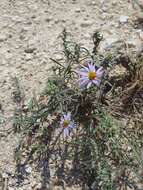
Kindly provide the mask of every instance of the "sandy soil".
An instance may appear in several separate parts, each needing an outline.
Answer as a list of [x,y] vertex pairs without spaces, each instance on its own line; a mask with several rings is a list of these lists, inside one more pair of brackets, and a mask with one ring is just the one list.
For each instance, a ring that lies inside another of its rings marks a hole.
[[[0,0],[0,102],[2,110],[0,114],[7,118],[13,115],[14,107],[14,103],[12,99],[12,93],[14,88],[12,79],[15,75],[18,77],[25,93],[25,99],[28,100],[32,95],[35,90],[37,94],[42,89],[48,76],[48,70],[52,63],[48,58],[56,56],[54,57],[60,60],[61,56],[57,52],[62,49],[60,36],[64,26],[73,35],[75,40],[90,49],[91,45],[91,36],[96,29],[100,30],[104,36],[104,39],[100,48],[103,50],[111,46],[115,42],[122,40],[129,42],[129,45],[135,49],[141,48],[140,34],[143,36],[142,31],[133,27],[133,20],[140,10],[137,6],[133,7],[131,1],[119,0],[59,0]],[[13,151],[18,140],[17,136],[10,135],[6,138],[4,133],[0,132],[0,167],[1,173],[14,173],[14,168]],[[28,184],[19,188],[14,186],[14,184],[9,185],[9,190],[24,189],[30,190],[37,188],[33,186],[34,176]],[[11,127],[11,122],[6,125],[0,125],[0,131]],[[127,16],[127,21],[120,23],[122,16]]]

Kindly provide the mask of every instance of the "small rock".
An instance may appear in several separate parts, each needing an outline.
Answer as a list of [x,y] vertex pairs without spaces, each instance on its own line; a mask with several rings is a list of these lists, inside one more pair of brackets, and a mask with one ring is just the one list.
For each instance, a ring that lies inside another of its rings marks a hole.
[[76,4],[76,0],[72,0],[72,4]]
[[127,40],[128,47],[131,48],[139,48],[141,46],[141,42],[140,39],[131,39]]
[[23,22],[23,18],[18,16],[12,16],[11,18],[13,22],[19,23]]
[[8,178],[8,174],[4,173],[2,175],[3,178]]
[[52,16],[48,16],[45,20],[48,22],[49,22],[54,18]]
[[76,13],[80,13],[81,11],[81,9],[80,8],[76,8],[75,11]]
[[92,25],[94,23],[92,21],[88,20],[86,22],[85,20],[82,24],[81,22],[81,27],[88,27]]
[[61,54],[56,54],[54,58],[56,59],[54,60],[61,61],[63,58]]
[[7,53],[9,52],[5,53],[5,57],[6,59],[10,59],[14,56],[13,55],[12,53]]
[[14,190],[14,187],[10,187],[9,185],[8,190]]
[[58,24],[60,21],[57,17],[54,22],[56,23],[54,24]]
[[42,186],[41,182],[40,184],[39,182],[34,189],[35,190],[41,190]]
[[95,3],[97,2],[93,1],[91,3],[93,6],[97,4]]
[[102,6],[102,11],[105,12],[107,12],[108,8],[104,6],[103,8]]
[[91,189],[93,190],[97,190],[97,183],[95,182],[93,182],[92,186],[91,184]]
[[121,65],[118,65],[114,66],[115,67],[111,70],[113,71],[110,71],[109,76],[110,79],[118,81],[119,80],[120,80],[127,75],[127,73],[126,68]]
[[2,42],[6,40],[7,39],[6,35],[0,35],[0,42]]
[[105,3],[105,0],[100,0],[100,3]]
[[106,38],[106,40],[101,44],[103,49],[107,50],[112,48],[116,46],[118,42],[118,45],[121,41],[117,38]]
[[26,165],[25,167],[25,171],[29,174],[32,172],[32,168],[30,166]]
[[118,5],[117,4],[117,1],[113,1],[112,4],[114,6]]
[[129,18],[128,16],[122,15],[121,15],[119,19],[119,22],[122,23],[127,23]]
[[36,187],[37,183],[36,179],[35,181],[34,179],[31,184],[31,187],[34,188]]
[[46,22],[50,22],[52,20],[50,18],[46,18],[45,20]]
[[34,19],[37,17],[34,15],[32,15],[31,18]]
[[25,48],[25,53],[32,53],[37,49],[35,48],[27,48],[26,50]]
[[32,54],[26,54],[25,56],[25,60],[28,61],[33,59],[33,58]]
[[143,31],[142,30],[138,30],[137,32],[139,36],[140,39],[143,40]]

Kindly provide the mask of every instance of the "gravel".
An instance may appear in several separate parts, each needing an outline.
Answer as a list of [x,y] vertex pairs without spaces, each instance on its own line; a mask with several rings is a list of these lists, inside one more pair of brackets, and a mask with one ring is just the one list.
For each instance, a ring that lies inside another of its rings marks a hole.
[[[52,64],[49,58],[54,56],[61,48],[61,44],[60,35],[64,27],[71,32],[76,42],[80,43],[90,49],[92,48],[92,43],[91,36],[95,30],[100,30],[104,37],[104,38],[101,44],[101,51],[114,48],[119,41],[128,41],[129,47],[139,50],[141,46],[141,39],[143,39],[142,28],[139,33],[138,28],[133,28],[132,20],[135,14],[140,12],[139,8],[134,9],[130,1],[118,0],[98,0],[94,1],[90,0],[84,0],[80,1],[72,0],[66,1],[68,0],[22,0],[14,1],[2,0],[0,3],[0,69],[1,72],[0,77],[0,101],[3,111],[0,110],[0,115],[2,114],[6,119],[12,116],[14,111],[15,105],[12,99],[11,95],[13,91],[12,78],[16,76],[20,79],[20,83],[25,92],[25,99],[27,102],[34,92],[38,94],[43,88],[47,79],[47,71]],[[6,137],[0,137],[0,173],[5,173],[9,168],[11,174],[8,179],[9,189],[12,190],[33,190],[40,189],[40,178],[35,170],[29,166],[27,170],[29,175],[27,176],[28,184],[24,183],[21,187],[17,187],[16,181],[14,177],[15,167],[15,162],[13,156],[14,150],[19,140],[19,136],[11,134]],[[10,129],[12,125],[10,121],[6,125],[2,124],[0,128],[4,130]],[[62,59],[61,54],[57,55],[58,60]],[[74,190],[74,187],[69,188]]]

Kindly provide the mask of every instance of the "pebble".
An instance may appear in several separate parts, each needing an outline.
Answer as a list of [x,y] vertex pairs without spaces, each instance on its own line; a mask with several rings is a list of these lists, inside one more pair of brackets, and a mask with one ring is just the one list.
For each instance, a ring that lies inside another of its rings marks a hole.
[[14,187],[10,187],[9,185],[8,190],[14,190]]
[[112,4],[113,6],[117,6],[117,1],[113,1]]
[[102,10],[103,12],[107,12],[108,10],[108,8],[104,6],[103,8],[102,6]]
[[88,27],[92,25],[94,23],[92,21],[88,20],[86,21],[85,21],[81,23],[81,27]]
[[139,36],[140,39],[143,40],[143,31],[142,30],[138,30],[137,32]]
[[4,173],[2,175],[3,178],[8,178],[8,174]]
[[122,15],[121,15],[119,19],[119,22],[122,23],[127,23],[129,18],[128,16]]
[[138,42],[134,39],[130,39],[128,40],[127,41],[128,47],[131,48],[136,48],[138,45],[137,46]]
[[80,8],[76,8],[75,11],[76,13],[80,13],[81,11],[81,9]]
[[107,50],[114,47],[116,44],[120,42],[121,41],[117,38],[106,38],[106,39],[102,44],[102,48],[106,50]]
[[42,188],[42,184],[40,183],[38,183],[35,188],[35,190],[40,190]]
[[56,54],[54,57],[55,60],[60,61],[63,59],[62,55],[60,54]]
[[33,58],[32,54],[26,54],[25,56],[25,60],[28,61],[33,59]]
[[12,53],[7,53],[9,52],[5,53],[5,57],[6,59],[10,59],[14,56],[13,55]]
[[6,35],[0,35],[0,42],[2,42],[6,40],[7,39]]
[[51,21],[53,17],[50,17],[50,16],[45,19],[46,22],[50,22]]
[[93,1],[91,3],[93,6],[97,4],[95,3],[97,2]]
[[29,175],[32,171],[32,168],[28,165],[25,166],[25,170]]
[[33,180],[31,184],[32,188],[35,188],[37,184],[37,181],[35,180]]
[[11,18],[13,22],[19,23],[23,22],[24,19],[18,16],[12,16]]
[[58,24],[60,22],[59,18],[55,18],[55,22],[54,20],[55,24]]
[[109,76],[109,78],[119,79],[126,75],[127,71],[126,72],[126,68],[121,65],[117,65],[112,69],[114,70],[110,71]]
[[37,49],[35,48],[27,48],[26,50],[25,48],[25,53],[32,53]]

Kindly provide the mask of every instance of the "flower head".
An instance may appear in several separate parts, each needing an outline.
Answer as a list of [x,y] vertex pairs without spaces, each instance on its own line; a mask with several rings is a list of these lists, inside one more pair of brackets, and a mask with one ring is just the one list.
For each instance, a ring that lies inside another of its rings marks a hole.
[[68,113],[63,115],[61,119],[60,125],[64,128],[63,133],[64,131],[64,136],[69,136],[71,132],[76,126],[74,122],[73,122],[71,118],[71,114],[69,111]]
[[77,72],[79,73],[81,77],[79,81],[80,83],[80,85],[83,89],[83,87],[87,87],[87,88],[91,87],[92,83],[93,85],[96,84],[94,85],[99,86],[101,82],[101,78],[102,78],[104,72],[103,67],[98,68],[96,67],[95,66],[93,63],[88,63],[88,65],[87,66],[83,66],[82,64],[82,68]]

